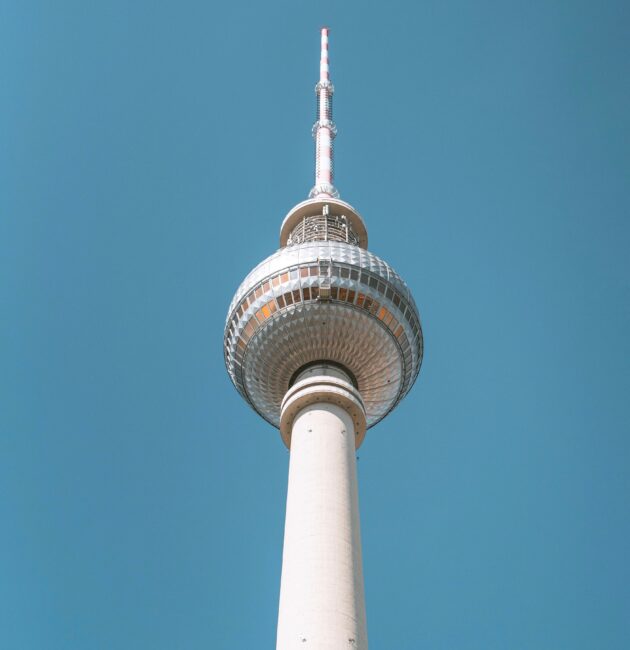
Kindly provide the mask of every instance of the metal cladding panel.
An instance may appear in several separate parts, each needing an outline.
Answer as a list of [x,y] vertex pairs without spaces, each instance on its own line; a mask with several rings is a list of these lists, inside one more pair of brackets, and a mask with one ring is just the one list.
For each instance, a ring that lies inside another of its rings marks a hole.
[[225,360],[231,379],[241,394],[258,413],[275,426],[279,426],[280,406],[294,371],[312,361],[334,361],[347,367],[355,376],[366,408],[367,426],[372,426],[386,415],[409,390],[418,373],[422,358],[422,332],[416,307],[407,285],[387,263],[368,251],[347,243],[326,241],[305,243],[280,249],[256,267],[240,286],[230,307],[225,329]]
[[290,378],[296,370],[307,363],[324,359],[333,360],[349,368],[357,378],[369,420],[377,420],[384,416],[400,389],[400,355],[391,336],[367,314],[357,313],[350,307],[321,302],[296,307],[270,322],[251,342],[244,360],[245,393],[256,410],[266,414],[275,426],[279,426],[280,404],[288,388]]
[[302,262],[317,260],[334,260],[355,266],[376,274],[392,283],[407,300],[413,301],[409,288],[404,281],[392,267],[373,253],[354,245],[331,241],[329,242],[313,242],[285,247],[280,249],[257,265],[246,277],[237,290],[228,311],[228,317],[233,309],[252,288],[264,278],[272,275],[276,272]]

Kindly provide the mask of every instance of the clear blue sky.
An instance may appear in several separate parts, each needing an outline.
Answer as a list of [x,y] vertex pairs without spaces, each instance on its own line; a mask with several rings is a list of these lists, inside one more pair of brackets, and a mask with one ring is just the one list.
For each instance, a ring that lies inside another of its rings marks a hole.
[[364,214],[373,251],[392,263],[414,289],[427,339],[424,367],[412,393],[388,419],[370,431],[360,452],[359,475],[369,633],[372,650],[627,650],[630,646],[630,199],[630,5],[625,1],[441,2],[84,2],[8,2],[0,11],[0,647],[12,650],[244,650],[274,648],[288,458],[277,432],[247,408],[229,382],[221,356],[224,319],[232,294],[249,269],[277,248],[280,220],[313,185],[312,123],[320,25],[331,26],[332,78],[336,85],[337,182],[343,196]]

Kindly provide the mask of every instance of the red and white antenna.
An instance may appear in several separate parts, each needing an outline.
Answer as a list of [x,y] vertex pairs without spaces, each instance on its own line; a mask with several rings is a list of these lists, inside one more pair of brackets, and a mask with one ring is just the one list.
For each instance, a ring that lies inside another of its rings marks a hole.
[[316,120],[313,126],[313,134],[316,144],[316,159],[315,184],[309,194],[309,198],[326,197],[338,198],[339,194],[333,184],[334,173],[333,166],[333,141],[337,132],[332,116],[332,99],[334,91],[334,87],[329,77],[328,38],[329,31],[327,27],[322,27],[321,33],[320,79],[315,88],[317,99],[317,105]]

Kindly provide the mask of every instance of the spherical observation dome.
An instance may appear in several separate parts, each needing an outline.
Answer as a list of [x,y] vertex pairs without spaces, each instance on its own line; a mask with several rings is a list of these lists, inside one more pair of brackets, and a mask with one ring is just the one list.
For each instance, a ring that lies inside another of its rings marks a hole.
[[[418,312],[410,290],[400,276],[384,261],[361,247],[368,237],[343,227],[340,217],[323,208],[324,223],[320,228],[312,223],[315,217],[294,220],[292,235],[286,227],[287,217],[282,236],[286,245],[258,265],[245,279],[238,289],[229,308],[225,330],[224,345],[226,366],[234,385],[248,403],[267,421],[278,428],[282,400],[295,379],[311,362],[326,362],[341,367],[353,380],[365,406],[367,427],[373,426],[392,410],[410,389],[418,374],[422,360],[423,340]],[[325,204],[338,204],[342,202],[326,199]]]

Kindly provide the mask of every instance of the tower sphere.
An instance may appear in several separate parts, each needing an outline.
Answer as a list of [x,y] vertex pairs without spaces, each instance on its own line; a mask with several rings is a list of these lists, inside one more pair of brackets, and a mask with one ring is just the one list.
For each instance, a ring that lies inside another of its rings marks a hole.
[[[282,247],[253,269],[238,288],[228,311],[225,332],[225,362],[234,385],[247,402],[272,425],[279,427],[282,401],[300,371],[313,363],[324,362],[343,368],[352,379],[363,401],[367,429],[386,416],[409,391],[418,374],[422,360],[423,342],[418,311],[408,286],[390,265],[366,249],[367,233],[363,220],[352,206],[336,198],[322,195],[293,207],[283,222],[280,241]],[[357,446],[363,438],[363,430],[357,439]],[[289,444],[286,434],[282,431],[285,443]]]

